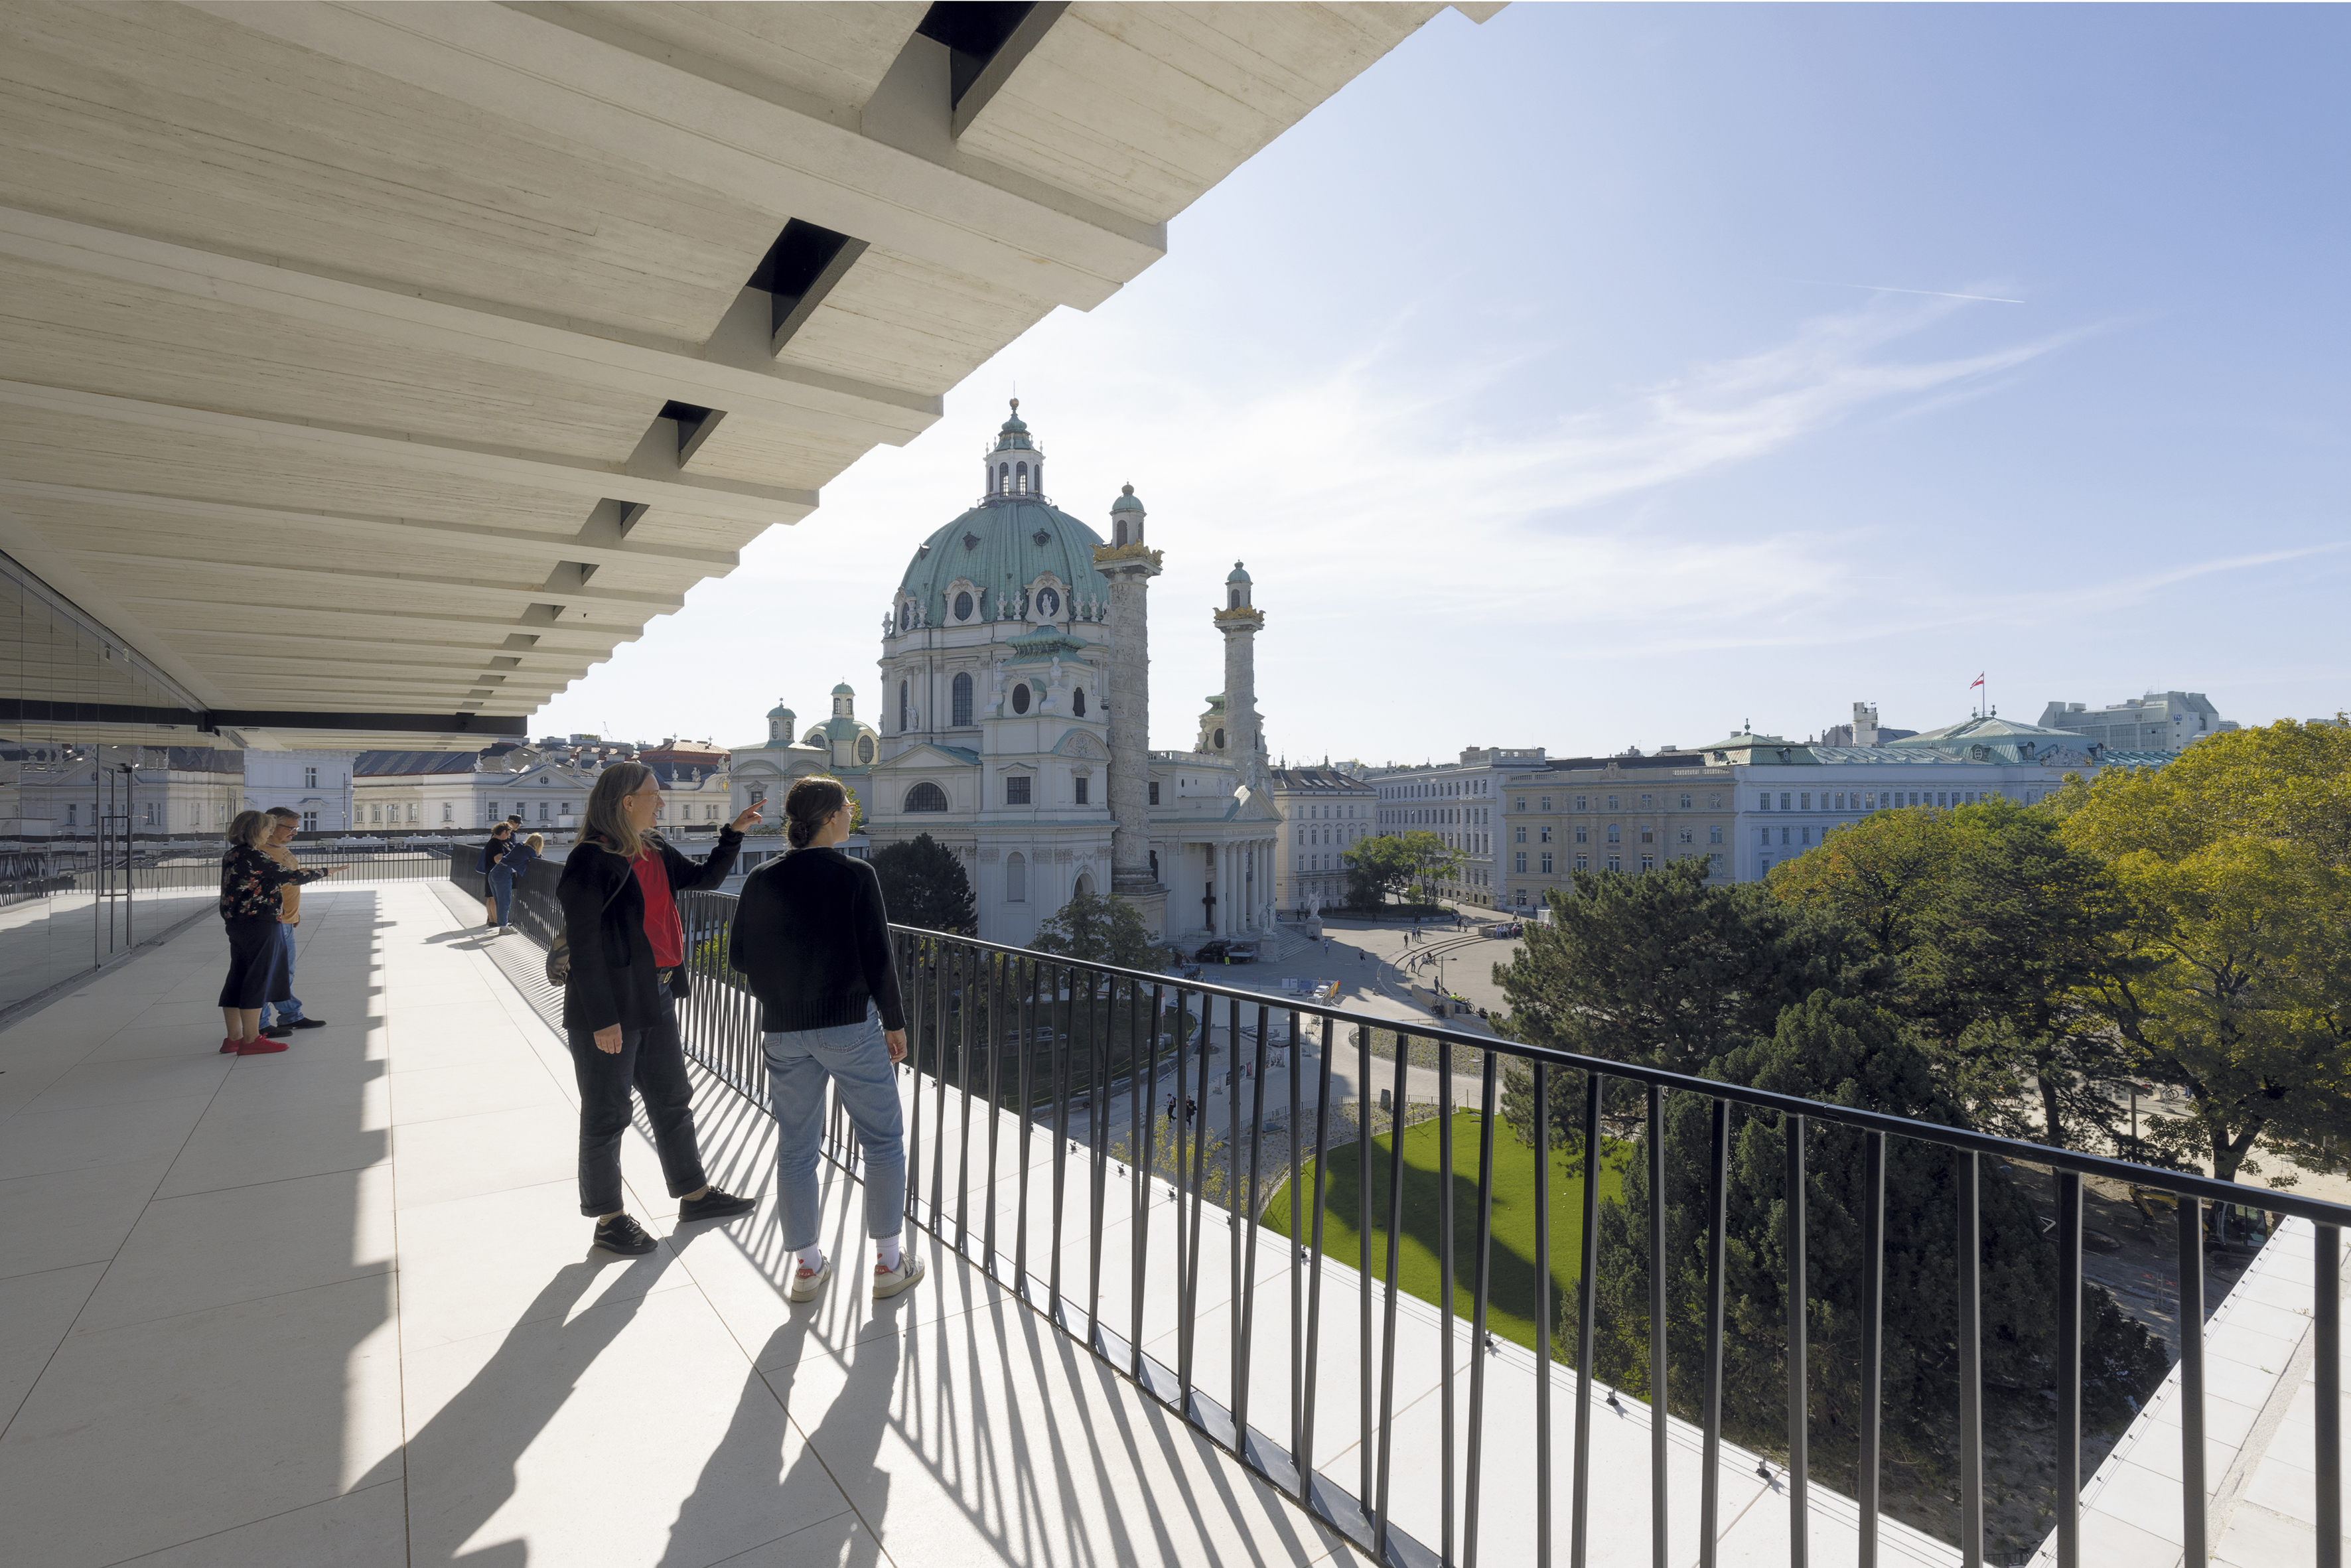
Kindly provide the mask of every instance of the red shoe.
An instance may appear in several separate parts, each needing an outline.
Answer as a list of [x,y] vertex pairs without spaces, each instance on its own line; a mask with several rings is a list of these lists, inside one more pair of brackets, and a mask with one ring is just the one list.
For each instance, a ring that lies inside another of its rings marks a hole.
[[236,1047],[239,1056],[252,1056],[287,1051],[289,1048],[286,1041],[259,1038],[250,1041],[240,1041]]
[[242,1041],[235,1037],[225,1037],[220,1048],[220,1053],[234,1053],[239,1051]]

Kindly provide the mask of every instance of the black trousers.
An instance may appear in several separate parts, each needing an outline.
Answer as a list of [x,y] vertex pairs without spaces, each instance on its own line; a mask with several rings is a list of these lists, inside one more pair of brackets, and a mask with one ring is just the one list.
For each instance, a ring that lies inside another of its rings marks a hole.
[[632,1088],[643,1098],[669,1195],[678,1198],[706,1186],[691,1104],[692,1092],[675,1022],[674,998],[664,995],[664,1019],[653,1028],[623,1028],[622,1051],[611,1054],[597,1049],[592,1030],[567,1030],[580,1100],[579,1176],[581,1214],[599,1217],[624,1209],[620,1157],[621,1140],[631,1122]]

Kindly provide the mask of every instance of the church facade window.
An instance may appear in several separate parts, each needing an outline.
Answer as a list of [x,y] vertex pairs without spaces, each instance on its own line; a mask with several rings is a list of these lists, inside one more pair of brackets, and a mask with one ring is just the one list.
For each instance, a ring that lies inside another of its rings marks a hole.
[[999,464],[998,469],[998,481],[996,488],[999,494],[1008,493],[1009,486],[1009,465],[1006,464]]
[[1080,775],[1073,779],[1073,796],[1074,803],[1080,805],[1090,805],[1090,777]]
[[1023,682],[1015,685],[1011,696],[1011,705],[1015,713],[1025,715],[1029,709],[1031,698],[1030,689],[1027,683]]
[[1026,776],[1012,776],[1006,779],[1005,802],[1008,805],[1028,805],[1031,803],[1031,779]]
[[1220,750],[1226,747],[1226,733],[1222,728],[1218,728],[1214,731],[1213,738],[1215,747]]
[[870,766],[875,758],[876,749],[872,737],[868,735],[860,737],[857,742],[855,750],[858,762],[861,766]]
[[907,813],[945,812],[948,810],[948,802],[945,792],[937,784],[928,781],[922,781],[914,786],[905,798],[904,809]]
[[968,591],[958,591],[953,602],[953,614],[955,619],[959,622],[968,621],[973,613],[974,602],[972,596]]
[[1157,780],[1149,781],[1147,794],[1147,803],[1152,806],[1158,806],[1161,802],[1161,787]]
[[908,729],[911,724],[910,682],[901,679],[898,695],[897,727],[902,733]]
[[1078,687],[1073,690],[1072,707],[1073,716],[1079,717],[1086,717],[1087,708],[1086,696],[1082,687]]
[[973,679],[968,672],[955,674],[951,686],[951,724],[956,727],[967,727],[973,723]]
[[1024,903],[1028,901],[1028,864],[1024,855],[1016,850],[1008,855],[1006,861],[1006,900],[1009,903]]
[[1015,484],[1018,494],[1025,496],[1029,493],[1029,466],[1025,461],[1015,465]]

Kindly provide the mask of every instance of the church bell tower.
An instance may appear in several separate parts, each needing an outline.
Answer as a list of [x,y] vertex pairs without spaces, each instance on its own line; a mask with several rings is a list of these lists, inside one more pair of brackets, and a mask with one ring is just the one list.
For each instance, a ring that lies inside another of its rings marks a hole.
[[1240,782],[1254,789],[1266,779],[1266,755],[1261,719],[1256,707],[1254,684],[1254,636],[1265,625],[1263,614],[1252,605],[1252,582],[1242,563],[1238,560],[1226,583],[1227,602],[1214,612],[1213,621],[1226,640],[1223,715],[1228,753],[1236,764]]

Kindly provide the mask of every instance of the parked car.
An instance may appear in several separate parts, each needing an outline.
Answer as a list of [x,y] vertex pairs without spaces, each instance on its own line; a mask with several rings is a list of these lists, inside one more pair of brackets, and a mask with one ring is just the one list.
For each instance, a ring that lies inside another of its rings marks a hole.
[[1259,956],[1259,945],[1253,942],[1217,938],[1202,945],[1194,954],[1195,963],[1239,963],[1255,961]]

